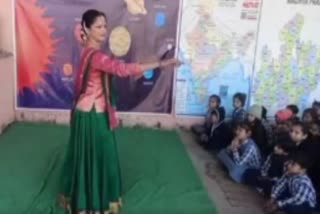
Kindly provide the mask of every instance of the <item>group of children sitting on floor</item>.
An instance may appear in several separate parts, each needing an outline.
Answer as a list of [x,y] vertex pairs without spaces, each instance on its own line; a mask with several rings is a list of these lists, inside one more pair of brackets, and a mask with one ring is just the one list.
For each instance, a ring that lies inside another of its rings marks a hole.
[[236,182],[248,184],[268,198],[268,202],[266,208],[270,214],[279,210],[289,214],[298,213],[312,213],[317,204],[316,195],[320,193],[320,153],[318,156],[318,151],[320,151],[320,102],[315,101],[312,106],[304,111],[301,119],[297,116],[299,112],[298,106],[290,105],[276,113],[274,126],[267,119],[267,111],[263,106],[255,105],[251,106],[247,113],[245,110],[246,95],[242,93],[236,93],[233,98],[234,111],[230,122],[225,121],[226,112],[222,106],[220,97],[216,95],[212,95],[209,100],[209,109],[205,119],[205,124],[192,127],[194,133],[198,136],[200,145],[207,150],[212,151],[217,151],[217,157],[227,169],[231,178]]

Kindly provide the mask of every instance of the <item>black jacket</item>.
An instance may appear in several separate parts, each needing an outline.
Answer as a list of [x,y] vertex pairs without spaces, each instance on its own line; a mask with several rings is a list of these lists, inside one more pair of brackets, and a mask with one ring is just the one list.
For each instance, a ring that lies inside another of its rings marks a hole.
[[229,129],[229,128],[225,122],[221,122],[217,127],[213,128],[212,129],[212,125],[211,128],[207,130],[207,136],[209,137],[209,141],[206,145],[206,149],[209,150],[220,150],[228,146],[228,145],[231,141],[231,136],[232,138],[231,132]]
[[260,120],[256,120],[253,124],[251,122],[252,134],[252,138],[255,142],[259,148],[262,155],[267,156],[268,154],[268,138],[266,129],[265,129]]
[[285,162],[289,160],[289,156],[273,154],[271,154],[271,162],[270,167],[267,172],[268,177],[273,178],[279,178],[283,175],[284,167]]

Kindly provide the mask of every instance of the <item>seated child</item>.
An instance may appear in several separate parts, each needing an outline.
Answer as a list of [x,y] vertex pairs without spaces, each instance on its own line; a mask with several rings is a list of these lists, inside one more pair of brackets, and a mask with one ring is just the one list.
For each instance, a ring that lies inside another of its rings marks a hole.
[[291,123],[290,119],[291,119],[293,114],[291,110],[285,109],[283,110],[281,110],[276,113],[275,118],[276,124],[274,130],[274,142],[281,142],[286,141],[289,139],[290,125],[291,127],[290,121]]
[[267,209],[271,212],[273,212],[277,210],[281,210],[288,214],[311,214],[313,209],[316,205],[316,194],[312,183],[306,172],[309,165],[308,157],[302,154],[296,154],[292,159],[289,164],[287,173],[282,176],[276,183],[272,190],[271,198],[267,205]]
[[[298,153],[299,152],[303,152],[308,158],[310,163],[309,171],[308,169],[308,174],[313,183],[314,186],[316,190],[317,194],[320,194],[320,157],[319,153],[320,149],[319,132],[319,125],[315,123],[314,123],[309,126],[305,124],[301,123],[297,123],[293,125],[291,136],[292,134],[292,139],[296,142],[297,148]],[[304,136],[303,139],[304,139],[301,143],[297,143],[298,142],[300,142],[296,139],[303,135]],[[304,134],[301,133],[303,132]]]
[[311,138],[312,141],[315,142],[320,142],[320,125],[317,123],[312,123],[310,126],[309,131]]
[[318,123],[318,118],[317,114],[315,110],[311,108],[307,108],[309,109],[305,109],[302,116],[302,122],[307,126],[310,131],[311,129],[311,125],[315,123]]
[[230,175],[233,180],[239,183],[243,181],[243,175],[247,169],[259,169],[261,165],[261,157],[260,152],[254,141],[251,138],[251,134],[252,132],[249,123],[238,123],[236,130],[236,135],[229,147],[222,150],[218,153],[218,158],[224,165],[228,170]]
[[[315,157],[314,163],[311,167],[308,172],[308,174],[312,181],[315,188],[317,195],[317,199],[319,203],[320,201],[320,155],[317,155],[317,157]],[[311,125],[311,129],[309,130],[311,138],[310,136],[310,138],[311,142],[315,148],[316,151],[320,151],[320,128],[319,124],[315,123]],[[319,210],[320,208],[320,203],[317,204],[318,208]]]
[[320,124],[320,101],[314,101],[312,105],[312,109],[314,109],[314,111],[315,111],[317,115],[318,121]]
[[285,108],[291,111],[292,112],[292,116],[291,118],[292,122],[294,122],[299,121],[298,112],[299,114],[299,109],[297,105],[296,105],[290,104],[292,105],[289,105]]
[[262,124],[262,114],[263,110],[262,106],[257,105],[253,105],[249,108],[248,115],[248,121],[251,127],[252,133],[251,137],[256,144],[259,148],[263,156],[266,156],[268,152],[268,148],[269,146],[267,140],[267,133],[263,125]]
[[284,143],[278,143],[274,148],[273,153],[268,156],[261,169],[253,169],[247,170],[244,176],[245,183],[252,186],[256,187],[260,191],[266,195],[270,195],[272,187],[279,178],[283,175],[284,171],[284,164],[289,160],[289,155],[293,149],[293,144],[290,142],[286,142]]
[[203,145],[206,150],[219,150],[226,147],[231,140],[230,137],[231,135],[227,126],[224,121],[225,117],[225,111],[221,108],[217,108],[219,109],[214,109],[211,114],[211,127],[207,128],[207,129],[206,133],[201,136],[201,142],[200,140],[201,145]]
[[[211,114],[212,110],[220,108],[221,100],[219,96],[217,95],[211,95],[209,99],[208,105],[208,109],[205,118],[205,123],[200,125],[195,125],[191,127],[192,131],[198,136],[200,136],[204,133],[206,133],[206,130],[211,127]],[[224,110],[224,109],[222,106],[221,108]]]
[[262,124],[264,127],[267,133],[267,139],[268,145],[272,145],[273,141],[273,133],[272,126],[268,120],[267,117],[267,110],[263,105],[262,107],[262,121],[261,119]]
[[231,129],[235,129],[237,124],[245,121],[247,116],[246,112],[244,109],[244,108],[246,101],[246,94],[242,93],[235,93],[233,97],[233,105],[234,109],[232,114],[231,123]]
[[310,132],[307,126],[302,122],[295,122],[294,124],[293,122],[291,129],[289,133],[289,138],[295,147],[295,152],[300,152],[306,154],[306,156],[308,156],[310,163],[310,165],[314,165],[313,164],[318,158],[319,143],[312,140]]
[[311,140],[309,131],[308,126],[307,126],[301,122],[295,122],[292,126],[291,130],[290,131],[290,138],[294,144],[296,148],[296,151],[300,152],[304,152],[309,158],[311,162],[317,158],[318,154],[317,148],[317,144],[313,143]]

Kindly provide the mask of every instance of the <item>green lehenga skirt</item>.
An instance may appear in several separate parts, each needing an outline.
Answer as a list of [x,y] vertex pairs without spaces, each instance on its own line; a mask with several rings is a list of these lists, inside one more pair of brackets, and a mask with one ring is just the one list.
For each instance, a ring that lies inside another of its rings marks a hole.
[[71,126],[71,132],[68,146],[62,173],[62,188],[60,198],[60,202],[63,207],[68,209],[69,213],[95,213],[93,214],[117,213],[121,205],[121,201],[120,197],[121,191],[121,182],[120,169],[116,143],[113,131],[109,130],[108,117],[107,113],[97,113],[94,108],[90,112],[86,112],[78,110],[74,110]]

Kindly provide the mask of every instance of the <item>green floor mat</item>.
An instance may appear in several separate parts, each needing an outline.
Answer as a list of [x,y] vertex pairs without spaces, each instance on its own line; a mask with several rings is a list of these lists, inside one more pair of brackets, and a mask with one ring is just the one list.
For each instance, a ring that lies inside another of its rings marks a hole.
[[[123,128],[116,131],[123,180],[124,194],[124,205],[121,214],[211,214],[217,213],[206,192],[176,132],[172,131],[163,131],[144,128]],[[68,138],[68,127],[50,124],[17,123],[12,125],[0,138],[0,214],[61,214],[65,212],[56,205],[56,198],[61,165]]]

